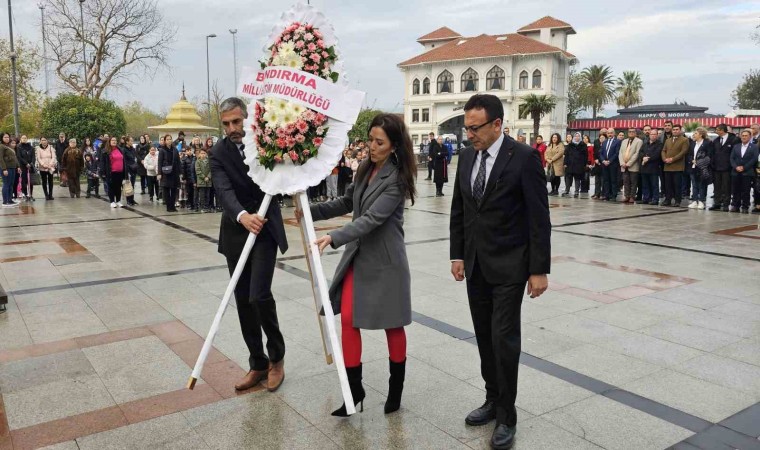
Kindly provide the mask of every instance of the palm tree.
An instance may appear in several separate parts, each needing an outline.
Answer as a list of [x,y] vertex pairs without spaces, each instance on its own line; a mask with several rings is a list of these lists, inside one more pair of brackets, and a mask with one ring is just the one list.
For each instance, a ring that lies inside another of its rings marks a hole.
[[612,74],[612,70],[609,66],[601,65],[593,65],[584,69],[581,73],[584,79],[584,87],[581,95],[581,99],[584,106],[592,108],[592,117],[596,118],[599,110],[608,102],[614,98],[614,79]]
[[553,96],[530,94],[522,98],[523,102],[519,108],[520,118],[523,119],[530,117],[533,121],[533,136],[534,140],[538,136],[539,132],[540,121],[543,116],[551,112],[556,107],[556,98]]
[[643,99],[641,93],[643,86],[640,73],[637,71],[623,71],[623,78],[618,78],[616,82],[616,90],[618,94],[617,99],[617,105],[623,108],[628,108],[642,103]]

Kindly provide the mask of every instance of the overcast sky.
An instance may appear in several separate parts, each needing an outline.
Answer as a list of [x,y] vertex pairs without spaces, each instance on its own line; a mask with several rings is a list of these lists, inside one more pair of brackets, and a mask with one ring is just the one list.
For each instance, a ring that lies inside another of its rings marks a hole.
[[[729,112],[730,93],[750,68],[760,68],[760,46],[755,45],[750,36],[760,22],[760,0],[587,0],[572,2],[565,0],[535,0],[530,2],[509,0],[402,0],[364,1],[312,0],[331,19],[339,38],[349,76],[356,88],[367,92],[367,105],[388,110],[400,110],[403,99],[403,77],[395,64],[420,53],[422,47],[415,41],[418,37],[445,25],[466,36],[511,32],[545,15],[551,15],[571,24],[578,33],[569,38],[568,50],[579,58],[579,68],[594,64],[609,64],[618,76],[625,70],[639,70],[643,77],[645,103],[672,103],[676,98],[694,105],[707,106],[713,114]],[[269,33],[274,22],[291,3],[279,0],[157,0],[165,17],[181,25],[178,38],[169,57],[171,72],[163,71],[152,80],[136,76],[130,90],[110,91],[106,95],[120,104],[138,98],[156,111],[165,110],[180,97],[181,83],[186,83],[188,97],[206,97],[205,34],[215,33],[219,36],[210,43],[211,79],[217,79],[225,95],[233,92],[233,47],[229,28],[238,28],[238,66],[254,65],[262,55],[263,40]],[[14,33],[40,43],[40,12],[34,0],[14,0]],[[0,36],[8,38],[6,3],[0,4]],[[607,106],[608,113],[614,112],[615,107]],[[43,85],[41,72],[37,84]]]

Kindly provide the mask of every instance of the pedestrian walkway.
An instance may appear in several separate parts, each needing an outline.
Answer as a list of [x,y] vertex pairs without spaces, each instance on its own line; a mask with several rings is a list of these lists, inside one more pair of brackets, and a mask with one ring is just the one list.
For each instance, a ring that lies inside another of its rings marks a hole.
[[[405,227],[412,278],[414,323],[408,327],[409,359],[401,411],[383,415],[388,373],[384,332],[364,332],[365,410],[346,420],[329,416],[342,402],[335,369],[325,363],[299,231],[291,208],[283,209],[291,249],[279,259],[273,285],[281,326],[286,339],[285,382],[276,394],[257,387],[246,393],[234,393],[233,384],[246,372],[248,356],[233,307],[228,310],[198,386],[191,392],[184,387],[229,279],[223,256],[215,253],[220,214],[166,213],[163,207],[142,202],[134,208],[112,209],[102,199],[69,199],[60,188],[56,200],[0,211],[0,284],[8,294],[8,311],[0,316],[0,449],[182,448],[441,449],[487,448],[493,427],[467,427],[465,415],[483,402],[485,395],[464,284],[455,282],[449,273],[448,224],[453,182],[444,188],[444,197],[436,197],[433,183],[419,179],[420,199],[406,210]],[[551,197],[553,261],[549,292],[537,299],[525,299],[522,309],[522,363],[519,374],[517,449],[760,449],[760,230],[756,216]],[[322,257],[329,278],[341,255],[331,250]],[[351,220],[345,217],[317,224],[322,233]]]

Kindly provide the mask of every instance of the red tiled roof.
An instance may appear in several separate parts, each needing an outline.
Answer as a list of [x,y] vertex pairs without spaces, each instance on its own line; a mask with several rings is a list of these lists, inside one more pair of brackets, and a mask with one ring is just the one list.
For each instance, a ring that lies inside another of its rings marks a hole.
[[569,58],[576,58],[571,53],[564,51],[557,47],[551,46],[534,39],[517,34],[495,35],[482,34],[476,37],[456,39],[399,64],[400,67],[426,63],[468,59],[474,58],[530,54],[551,53],[560,52]]
[[436,30],[421,37],[417,40],[418,42],[425,41],[429,41],[445,39],[449,38],[451,39],[461,37],[461,35],[447,27],[444,26]]
[[517,30],[518,33],[522,32],[540,30],[538,29],[547,28],[555,29],[562,28],[570,28],[573,33],[575,32],[570,24],[552,17],[550,16],[546,16],[544,17],[525,26],[524,26]]

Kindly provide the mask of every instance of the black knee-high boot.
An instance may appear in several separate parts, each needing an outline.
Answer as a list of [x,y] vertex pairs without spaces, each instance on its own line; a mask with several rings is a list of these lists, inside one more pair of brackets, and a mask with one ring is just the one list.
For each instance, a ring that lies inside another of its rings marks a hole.
[[400,407],[400,405],[405,377],[405,371],[406,359],[400,363],[396,363],[389,359],[389,370],[390,372],[388,396],[384,408],[385,415],[397,411]]
[[[361,404],[361,410],[363,413],[363,401],[365,397],[365,391],[362,385],[362,365],[360,364],[356,367],[346,367],[348,382],[355,405]],[[345,417],[348,416],[346,409],[345,402],[340,408],[332,412],[333,416]]]

